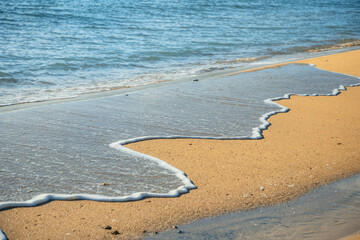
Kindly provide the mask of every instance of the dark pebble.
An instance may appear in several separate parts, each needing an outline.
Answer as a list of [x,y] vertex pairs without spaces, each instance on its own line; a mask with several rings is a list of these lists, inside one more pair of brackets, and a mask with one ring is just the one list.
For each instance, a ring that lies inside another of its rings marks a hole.
[[119,235],[120,233],[116,230],[111,233],[111,234],[115,235]]
[[112,227],[108,225],[104,228],[107,230],[111,230],[112,228]]

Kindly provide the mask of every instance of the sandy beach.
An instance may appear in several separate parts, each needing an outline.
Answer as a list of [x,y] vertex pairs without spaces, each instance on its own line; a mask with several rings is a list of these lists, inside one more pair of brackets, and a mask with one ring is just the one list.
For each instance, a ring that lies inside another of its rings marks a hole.
[[[152,140],[126,145],[132,149],[156,157],[185,172],[198,188],[177,198],[152,198],[134,202],[114,203],[87,201],[54,201],[40,206],[28,208],[16,208],[0,212],[0,227],[10,239],[129,239],[140,238],[149,233],[165,231],[173,226],[190,222],[202,218],[289,201],[315,188],[360,172],[360,144],[358,140],[360,129],[357,123],[360,116],[360,87],[352,87],[337,96],[292,96],[291,99],[277,102],[291,109],[288,113],[274,115],[268,120],[272,125],[264,133],[264,140],[214,140],[192,139]],[[360,50],[356,50],[302,61],[298,62],[313,64],[322,69],[360,77]],[[111,230],[104,227],[110,226]]]

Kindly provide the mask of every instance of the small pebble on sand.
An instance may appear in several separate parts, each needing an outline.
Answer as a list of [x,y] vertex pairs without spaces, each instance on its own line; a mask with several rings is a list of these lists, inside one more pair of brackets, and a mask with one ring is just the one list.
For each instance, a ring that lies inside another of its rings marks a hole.
[[115,235],[119,235],[120,233],[116,230],[111,233],[111,234]]

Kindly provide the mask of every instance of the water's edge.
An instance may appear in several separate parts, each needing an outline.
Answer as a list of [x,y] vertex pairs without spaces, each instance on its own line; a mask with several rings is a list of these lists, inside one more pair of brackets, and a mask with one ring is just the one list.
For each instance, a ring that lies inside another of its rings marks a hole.
[[359,186],[360,182],[360,174],[356,174],[345,178],[319,187],[297,198],[287,202],[258,208],[250,210],[240,211],[212,217],[205,218],[183,225],[179,225],[174,229],[156,234],[152,233],[145,237],[146,240],[157,239],[189,239],[203,240],[208,239],[301,239],[332,240],[343,240],[355,233],[359,233],[360,225],[358,221],[360,214],[359,202],[360,198]]
[[200,81],[209,79],[225,77],[238,74],[243,72],[260,70],[264,68],[275,67],[281,65],[291,64],[296,61],[320,57],[328,55],[346,52],[360,49],[360,46],[353,46],[351,47],[341,48],[333,50],[327,50],[316,52],[301,53],[277,56],[270,59],[262,60],[250,63],[245,66],[232,68],[230,69],[219,70],[211,72],[197,74],[196,76],[187,77],[176,80],[154,83],[126,88],[103,91],[100,92],[86,93],[76,96],[67,98],[61,98],[49,100],[38,101],[23,103],[19,103],[11,105],[6,105],[0,106],[0,113],[21,110],[29,108],[39,107],[48,105],[80,101],[85,101],[93,99],[110,97],[121,94],[127,94],[145,89],[165,87],[195,80],[195,79]]
[[[137,142],[154,139],[175,139],[180,138],[203,139],[232,140],[242,140],[246,139],[251,140],[263,139],[262,132],[270,127],[271,124],[266,120],[275,114],[288,112],[290,109],[283,106],[275,102],[282,99],[289,99],[292,95],[309,96],[308,94],[296,94],[288,93],[281,97],[270,98],[263,100],[265,104],[275,105],[281,109],[279,110],[270,112],[262,115],[259,119],[261,123],[259,126],[252,129],[252,135],[249,137],[245,136],[233,137],[208,137],[190,136],[186,137],[182,136],[148,136],[118,141],[110,144],[109,147],[113,148],[119,151],[128,153],[135,156],[142,156],[153,162],[157,163],[159,167],[167,169],[171,171],[181,180],[184,185],[174,190],[172,190],[167,193],[160,193],[142,192],[136,193],[126,196],[113,197],[91,194],[42,194],[26,201],[13,201],[0,203],[0,210],[17,207],[30,207],[45,203],[54,200],[90,200],[97,201],[120,202],[141,200],[142,199],[152,197],[176,197],[189,192],[191,190],[197,188],[186,175],[187,174],[180,170],[157,158],[138,152],[128,149],[124,145]],[[341,85],[329,94],[319,95],[320,96],[335,96],[340,94],[340,90],[345,91],[347,87]],[[7,239],[5,235],[0,232],[0,239]],[[348,87],[360,86],[360,81],[359,83],[350,85]],[[346,74],[336,73],[341,75],[352,76]],[[317,96],[317,94],[313,94],[312,96]],[[358,76],[354,78],[360,79]],[[324,71],[326,70],[318,69]]]

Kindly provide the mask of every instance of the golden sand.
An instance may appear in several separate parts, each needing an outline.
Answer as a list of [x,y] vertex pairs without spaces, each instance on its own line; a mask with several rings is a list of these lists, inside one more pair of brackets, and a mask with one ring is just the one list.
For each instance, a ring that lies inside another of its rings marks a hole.
[[[55,201],[41,206],[29,208],[16,208],[0,212],[0,228],[12,239],[131,239],[140,237],[147,233],[167,230],[176,225],[190,222],[197,219],[239,210],[243,210],[287,201],[307,192],[316,187],[360,172],[360,143],[358,138],[360,131],[359,121],[360,117],[360,87],[353,87],[335,97],[326,96],[310,97],[292,96],[290,100],[281,100],[280,103],[291,109],[289,113],[272,116],[269,120],[272,125],[264,134],[265,138],[261,140],[205,140],[195,139],[153,140],[132,144],[127,147],[159,158],[185,172],[198,188],[177,198],[152,198],[135,202],[113,203],[86,201]],[[316,64],[319,68],[353,75],[360,76],[360,50],[306,60],[300,62]],[[107,225],[112,226],[111,230],[104,229]],[[116,229],[120,234],[116,235],[112,234]]]

